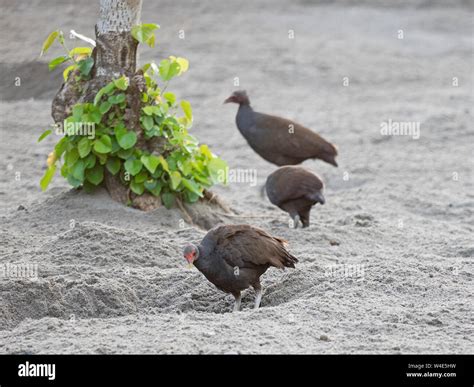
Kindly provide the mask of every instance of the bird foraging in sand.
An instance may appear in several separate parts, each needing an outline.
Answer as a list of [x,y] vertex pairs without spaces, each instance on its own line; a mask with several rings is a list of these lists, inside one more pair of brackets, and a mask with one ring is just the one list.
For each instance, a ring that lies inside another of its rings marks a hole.
[[257,112],[252,109],[249,99],[245,91],[235,91],[232,95],[225,100],[224,103],[238,103],[239,107],[236,118],[237,127],[254,151],[266,160],[278,166],[299,164],[308,159],[320,159],[332,165],[337,167],[337,163],[335,159],[338,153],[336,147],[311,130],[297,123],[287,119]]
[[254,308],[259,308],[262,295],[262,288],[260,282],[260,276],[271,266],[283,269],[287,267],[294,268],[298,260],[286,248],[287,242],[281,238],[273,237],[264,230],[248,225],[223,225],[210,230],[199,245],[189,244],[184,248],[184,256],[189,263],[194,265],[205,277],[219,289],[227,293],[231,293],[235,298],[234,311],[239,311],[242,291],[252,286],[256,292]]
[[279,168],[267,177],[265,188],[270,202],[287,212],[293,220],[293,225],[296,229],[301,220],[303,227],[308,227],[310,223],[310,213],[312,206],[317,203],[324,204],[325,200],[323,193],[324,184],[319,177],[303,167],[297,166],[285,166]]

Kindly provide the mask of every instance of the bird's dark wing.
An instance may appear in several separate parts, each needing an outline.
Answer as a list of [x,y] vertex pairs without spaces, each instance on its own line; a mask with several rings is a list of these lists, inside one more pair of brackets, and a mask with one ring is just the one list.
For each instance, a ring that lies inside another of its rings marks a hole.
[[287,201],[306,197],[309,198],[315,193],[319,192],[323,187],[323,182],[314,174],[301,167],[296,167],[286,166],[288,167],[283,167],[273,173],[268,179],[268,187],[267,191],[271,200],[278,203],[283,203]]
[[311,158],[326,154],[332,155],[333,157],[337,155],[337,150],[334,145],[330,143],[311,130],[293,121],[281,117],[255,112],[255,124],[258,130],[268,131],[267,140],[274,152],[286,155],[290,157],[298,156],[300,158]]
[[273,237],[263,230],[247,225],[226,225],[214,229],[212,237],[215,242],[213,251],[210,253],[224,260],[232,267],[247,268],[254,268],[260,266],[268,265],[280,268],[287,267],[293,267],[298,260],[286,250],[286,246],[287,242],[279,238]]

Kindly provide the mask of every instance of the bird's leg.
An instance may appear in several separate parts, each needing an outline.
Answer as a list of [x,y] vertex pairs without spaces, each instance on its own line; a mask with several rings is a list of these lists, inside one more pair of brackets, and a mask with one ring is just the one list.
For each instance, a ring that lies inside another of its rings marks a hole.
[[266,186],[267,185],[263,184],[260,189],[260,194],[262,199],[265,199],[266,195]]
[[233,311],[238,311],[240,310],[241,298],[241,294],[240,292],[236,294],[234,294],[235,300]]
[[254,286],[255,294],[256,292],[255,299],[254,309],[258,309],[259,308],[262,296],[262,288],[259,286]]
[[293,228],[296,229],[298,228],[300,221],[300,216],[297,214],[296,214],[292,217],[293,223]]
[[303,213],[302,212],[301,218],[302,226],[303,228],[308,227],[309,227],[310,223],[310,210],[308,210]]

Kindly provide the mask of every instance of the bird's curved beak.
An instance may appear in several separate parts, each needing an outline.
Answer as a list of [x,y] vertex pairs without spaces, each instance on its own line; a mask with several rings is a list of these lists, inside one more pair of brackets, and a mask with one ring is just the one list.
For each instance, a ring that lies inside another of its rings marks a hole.
[[227,98],[223,103],[224,104],[234,102],[233,97],[231,96]]
[[185,259],[186,259],[188,263],[187,267],[190,268],[193,266],[193,261],[194,263],[195,257],[191,254],[187,255],[185,255]]

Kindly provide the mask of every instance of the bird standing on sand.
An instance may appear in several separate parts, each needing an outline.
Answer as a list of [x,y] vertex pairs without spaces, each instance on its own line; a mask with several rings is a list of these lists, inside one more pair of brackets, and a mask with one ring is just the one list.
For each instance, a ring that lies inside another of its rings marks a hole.
[[254,151],[266,160],[278,166],[299,164],[308,159],[320,159],[337,167],[337,162],[334,160],[337,155],[337,150],[335,146],[304,126],[287,119],[279,117],[256,112],[252,108],[248,97],[245,91],[236,91],[228,98],[223,103],[233,102],[239,104],[239,108],[236,118],[237,127]]
[[189,263],[194,265],[205,277],[219,289],[227,293],[231,293],[235,298],[234,311],[239,311],[242,291],[252,286],[256,293],[254,308],[259,308],[262,295],[262,288],[260,282],[260,277],[270,266],[281,268],[289,267],[294,268],[298,260],[286,250],[287,242],[281,238],[273,237],[264,230],[248,225],[224,225],[211,229],[204,238],[199,245],[189,244],[184,248],[184,256]]
[[293,220],[294,228],[297,228],[300,220],[304,228],[309,226],[310,213],[312,206],[317,203],[324,204],[325,200],[323,193],[324,184],[320,178],[316,175],[304,168],[299,166],[285,166],[279,168],[268,176],[265,186],[268,198],[272,203],[288,213]]

